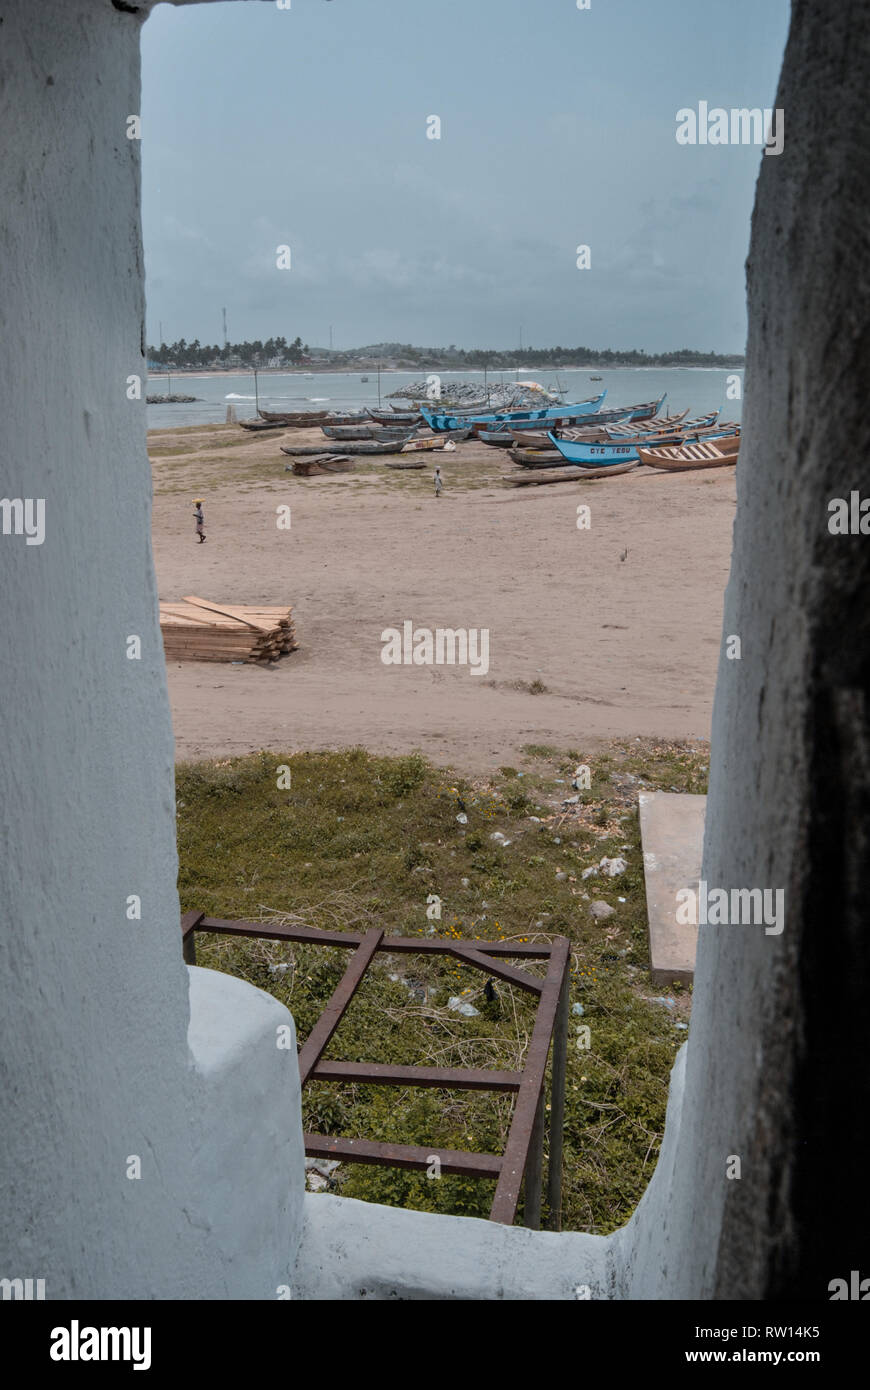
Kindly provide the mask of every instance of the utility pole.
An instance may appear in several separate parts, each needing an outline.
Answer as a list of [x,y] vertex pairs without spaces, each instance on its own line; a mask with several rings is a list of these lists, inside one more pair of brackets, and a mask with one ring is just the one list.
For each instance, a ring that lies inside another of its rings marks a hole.
[[223,340],[224,349],[226,349],[228,345],[226,309],[225,306],[222,310]]
[[331,352],[333,349],[333,327],[334,326],[330,325],[329,330],[329,346]]

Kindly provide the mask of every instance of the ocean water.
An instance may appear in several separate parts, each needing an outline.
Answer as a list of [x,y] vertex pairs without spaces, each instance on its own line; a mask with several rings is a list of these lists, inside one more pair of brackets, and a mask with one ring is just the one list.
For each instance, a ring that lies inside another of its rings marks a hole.
[[[740,421],[742,401],[726,398],[729,376],[744,374],[737,368],[622,368],[593,372],[588,369],[555,372],[536,369],[487,374],[489,384],[530,379],[551,390],[563,389],[565,403],[585,400],[606,388],[605,409],[652,400],[667,392],[664,410],[676,413],[688,407],[692,416],[719,408],[723,419]],[[280,374],[258,372],[259,407],[280,410],[349,410],[378,405],[378,373],[368,373],[369,381],[363,382],[359,373]],[[197,396],[195,404],[147,405],[147,427],[153,429],[224,422],[228,405],[234,405],[239,420],[256,417],[253,374],[249,372],[210,376],[172,375],[172,392]],[[380,400],[385,403],[391,392],[424,378],[423,372],[381,371]],[[483,372],[443,371],[441,380],[474,383],[483,388]],[[167,394],[166,375],[148,377],[148,393]],[[602,382],[591,381],[591,375],[601,375]]]

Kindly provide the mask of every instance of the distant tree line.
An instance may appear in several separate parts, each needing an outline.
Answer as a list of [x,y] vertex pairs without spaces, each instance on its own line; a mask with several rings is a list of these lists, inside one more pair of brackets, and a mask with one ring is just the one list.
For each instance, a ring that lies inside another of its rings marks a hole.
[[595,349],[586,346],[537,348],[531,347],[502,350],[476,348],[465,350],[454,346],[421,348],[406,344],[384,343],[354,350],[352,358],[403,360],[423,365],[427,364],[475,368],[511,369],[524,366],[556,367],[561,366],[714,366],[743,365],[744,357],[740,354],[722,354],[686,348],[671,352],[649,353],[642,349],[619,350]]
[[189,343],[182,339],[171,344],[161,343],[159,347],[148,345],[146,351],[149,362],[177,368],[207,367],[213,365],[242,365],[248,367],[265,366],[277,359],[281,365],[301,364],[306,360],[309,349],[298,336],[289,344],[284,336],[249,342],[229,343],[225,346],[202,344],[196,339]]
[[309,365],[371,368],[375,363],[412,370],[431,368],[456,368],[510,370],[520,367],[550,369],[561,367],[655,367],[704,366],[723,367],[744,365],[741,354],[722,354],[686,348],[665,353],[649,353],[642,349],[593,349],[585,346],[511,349],[504,350],[448,347],[417,347],[411,344],[383,343],[342,351],[321,349],[311,350],[298,336],[290,343],[283,337],[229,344],[224,347],[180,340],[172,344],[148,345],[147,352],[149,362],[163,367],[186,368],[214,366],[239,366],[246,367]]

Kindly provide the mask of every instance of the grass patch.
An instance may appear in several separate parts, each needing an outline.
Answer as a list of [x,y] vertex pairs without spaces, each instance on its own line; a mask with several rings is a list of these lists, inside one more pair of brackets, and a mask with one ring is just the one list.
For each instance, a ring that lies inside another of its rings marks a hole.
[[[604,1234],[625,1222],[639,1199],[655,1164],[664,1124],[668,1077],[689,1011],[690,991],[676,993],[673,1011],[652,1002],[646,952],[646,912],[637,813],[638,789],[704,791],[707,747],[648,742],[612,745],[594,755],[530,744],[522,751],[536,765],[523,771],[507,766],[486,780],[449,777],[418,756],[377,758],[360,749],[326,753],[269,754],[179,766],[176,776],[180,906],[221,917],[298,923],[341,931],[381,926],[388,934],[517,940],[569,936],[572,948],[571,1001],[584,1011],[571,1017],[565,1135],[564,1227]],[[495,1003],[484,999],[485,976],[448,959],[379,954],[327,1051],[331,1059],[514,1069],[524,1062],[535,1001],[497,981]],[[503,1150],[513,1099],[489,1094],[320,1084],[303,1093],[304,1126],[322,1132],[476,1151]],[[245,978],[288,1004],[304,1041],[348,962],[344,950],[214,937],[198,937],[198,963]],[[486,1217],[494,1183],[342,1164],[330,1184],[341,1194],[409,1208]],[[620,852],[629,865],[622,877],[582,880],[582,870]],[[591,789],[567,807],[571,771],[581,761],[591,768]],[[588,899],[601,896],[616,908],[616,915],[599,924],[588,915]],[[469,1019],[447,1008],[447,999],[459,995],[479,1011]],[[427,897],[441,898],[441,921],[426,919]],[[278,788],[278,767],[291,768],[291,786]],[[586,1049],[577,1028],[589,1026]]]

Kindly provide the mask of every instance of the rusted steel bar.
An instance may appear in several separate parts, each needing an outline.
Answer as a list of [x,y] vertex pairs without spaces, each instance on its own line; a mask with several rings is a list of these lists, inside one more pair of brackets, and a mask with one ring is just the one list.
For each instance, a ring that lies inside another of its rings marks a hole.
[[530,1141],[524,1179],[524,1216],[523,1223],[526,1228],[539,1230],[541,1225],[543,1166],[543,1156],[545,1088],[542,1086],[539,1096]]
[[181,920],[183,951],[183,958],[186,963],[192,965],[196,964],[195,929],[205,916],[203,912],[192,910],[183,914]]
[[498,1155],[396,1144],[305,1133],[304,1138],[305,1154],[310,1157],[335,1158],[345,1161],[409,1169],[428,1169],[437,1158],[442,1173],[455,1173],[477,1178],[497,1178],[504,1160]]
[[480,1069],[440,1068],[382,1064],[325,1061],[320,1060],[310,1074],[310,1080],[363,1083],[465,1090],[510,1092],[519,1090],[523,1073]]
[[513,966],[502,964],[490,959],[481,951],[471,946],[454,943],[448,949],[448,953],[455,958],[516,986],[530,993],[540,995],[543,985],[543,980]]
[[564,1122],[570,994],[570,972],[565,970],[557,1008],[553,1036],[553,1050],[551,1080],[551,1097],[549,1123],[549,1154],[547,1192],[548,1206],[548,1230],[561,1231],[563,1134]]
[[[181,924],[185,959],[195,964],[194,942],[196,930],[231,936],[291,941],[353,950],[354,954],[342,979],[299,1054],[301,1085],[312,1079],[377,1084],[517,1092],[517,1101],[504,1156],[306,1134],[305,1147],[308,1156],[337,1157],[345,1161],[426,1170],[437,1158],[440,1171],[498,1180],[490,1219],[509,1225],[514,1221],[523,1179],[526,1173],[526,1223],[540,1226],[542,1153],[544,1122],[544,1080],[550,1042],[558,1018],[554,1057],[551,1154],[548,1188],[551,1209],[558,1221],[561,1204],[561,1140],[564,1109],[564,1078],[567,1038],[567,964],[570,944],[562,937],[551,943],[511,942],[459,942],[441,938],[385,937],[379,928],[366,932],[330,932],[303,926],[280,927],[268,924],[210,918],[199,912],[184,913]],[[376,951],[401,954],[448,955],[538,996],[538,1007],[525,1070],[521,1073],[470,1069],[413,1067],[321,1061],[321,1056],[341,1020]],[[495,963],[509,958],[548,961],[544,980],[513,966]]]
[[300,1081],[304,1088],[314,1067],[333,1035],[381,941],[383,934],[382,929],[372,929],[367,934],[350,961],[344,974],[299,1053]]
[[[283,940],[354,949],[365,939],[364,934],[356,932],[337,932],[302,926],[278,926],[273,924],[226,920],[203,916],[197,930],[233,936]],[[468,943],[470,947],[485,955],[501,959],[520,958],[544,961],[550,957],[552,948],[550,943],[506,942],[476,941]],[[379,949],[400,954],[448,955],[455,943],[444,938],[385,937]]]
[[539,1003],[523,1076],[505,1151],[502,1168],[489,1219],[511,1225],[515,1216],[539,1100],[543,1086],[551,1037],[569,953],[569,941],[561,936],[554,943]]

